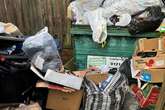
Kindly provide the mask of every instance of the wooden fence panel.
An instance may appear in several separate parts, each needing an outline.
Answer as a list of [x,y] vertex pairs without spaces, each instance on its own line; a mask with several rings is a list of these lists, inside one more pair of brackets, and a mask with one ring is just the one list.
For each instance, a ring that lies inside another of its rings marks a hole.
[[26,35],[31,35],[35,33],[39,30],[45,26],[48,26],[49,28],[49,32],[53,35],[57,35],[62,41],[63,39],[63,37],[66,36],[67,29],[66,28],[67,19],[66,18],[66,8],[68,5],[68,0],[0,0],[0,21],[3,22],[10,22],[14,24]]

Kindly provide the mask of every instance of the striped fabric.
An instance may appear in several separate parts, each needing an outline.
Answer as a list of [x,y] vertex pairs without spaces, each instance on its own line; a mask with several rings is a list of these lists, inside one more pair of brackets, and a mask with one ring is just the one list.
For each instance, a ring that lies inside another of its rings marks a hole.
[[121,110],[122,106],[124,101],[125,95],[126,94],[128,90],[127,81],[126,77],[118,72],[113,76],[113,77],[109,84],[106,87],[102,92],[91,80],[90,80],[86,78],[85,79],[84,83],[86,88],[87,95],[86,99],[85,110]]

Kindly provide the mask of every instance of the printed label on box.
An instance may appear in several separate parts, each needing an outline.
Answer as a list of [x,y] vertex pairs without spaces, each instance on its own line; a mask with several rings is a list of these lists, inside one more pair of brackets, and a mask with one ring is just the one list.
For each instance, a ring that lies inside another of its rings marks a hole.
[[111,68],[119,68],[121,64],[125,61],[126,58],[124,57],[106,57],[106,65],[107,65]]
[[106,57],[102,56],[88,56],[87,59],[87,68],[91,67],[89,66],[94,66],[98,67],[102,65],[105,65],[106,63]]
[[94,66],[99,67],[105,65],[107,65],[111,68],[119,68],[121,64],[126,60],[124,59],[128,59],[125,57],[115,57],[101,56],[88,56],[87,59],[87,67]]

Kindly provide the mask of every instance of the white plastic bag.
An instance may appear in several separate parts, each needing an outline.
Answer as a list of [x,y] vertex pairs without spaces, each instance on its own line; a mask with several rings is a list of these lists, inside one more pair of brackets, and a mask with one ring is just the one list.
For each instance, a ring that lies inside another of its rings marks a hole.
[[105,0],[103,4],[102,4],[104,8],[107,7],[112,7],[110,6],[116,3],[116,2],[119,3],[121,3],[119,2],[123,0]]
[[88,21],[87,23],[85,16],[84,18],[84,13],[90,11],[94,10],[98,8],[99,8],[100,4],[101,4],[102,0],[77,0],[72,2],[71,2],[69,6],[70,9],[71,7],[72,14],[72,18],[74,22],[75,20],[75,24],[88,24]]
[[123,13],[127,13],[131,15],[136,13],[137,12],[141,11],[150,6],[161,6],[161,4],[160,0],[120,0],[117,2],[113,3],[110,7],[106,6],[104,7],[103,16],[107,18],[109,18],[113,16],[114,15],[122,15]]
[[85,12],[94,10],[100,7],[101,4],[103,0],[76,0],[78,3],[79,1],[79,3]]
[[71,8],[72,14],[72,20],[75,21],[75,24],[83,24],[83,17],[84,11],[79,3],[80,2],[74,1],[70,3],[69,7]]
[[99,8],[93,11],[86,12],[85,15],[90,25],[93,32],[92,37],[94,41],[98,43],[102,43],[106,40],[107,36],[107,23],[106,19],[102,16],[103,11],[102,8]]

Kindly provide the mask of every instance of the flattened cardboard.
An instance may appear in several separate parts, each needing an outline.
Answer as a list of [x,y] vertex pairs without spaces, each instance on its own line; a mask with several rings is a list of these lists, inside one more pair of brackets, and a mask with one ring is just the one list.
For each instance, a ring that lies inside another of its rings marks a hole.
[[79,110],[81,102],[83,95],[83,91],[81,90],[75,92],[69,93],[67,93],[55,90],[48,94],[47,104],[46,107],[47,109],[58,110]]
[[31,69],[32,71],[42,79],[46,81],[49,81],[50,82],[59,84],[65,86],[79,90],[80,90],[82,84],[83,78],[78,77],[73,75],[65,74],[56,72],[52,70],[48,69],[45,75],[46,76],[42,76],[42,75],[32,64]]
[[82,84],[83,78],[82,78],[72,75],[59,73],[52,70],[47,69],[49,70],[47,71],[45,76],[45,80],[55,83],[63,85],[69,87],[79,90],[80,90]]

